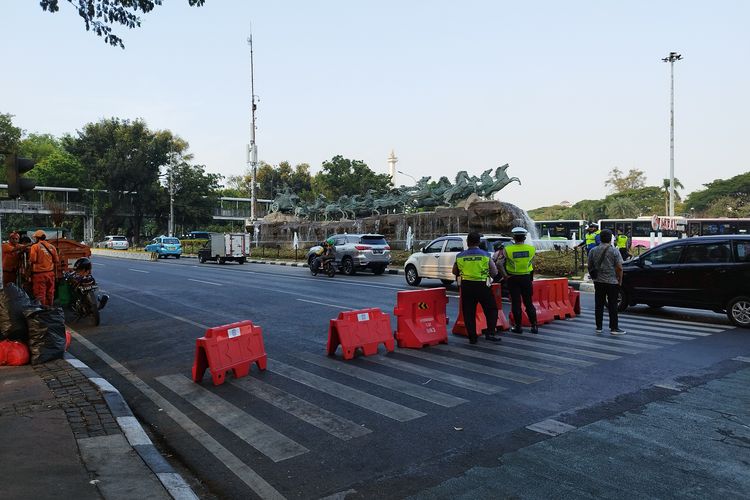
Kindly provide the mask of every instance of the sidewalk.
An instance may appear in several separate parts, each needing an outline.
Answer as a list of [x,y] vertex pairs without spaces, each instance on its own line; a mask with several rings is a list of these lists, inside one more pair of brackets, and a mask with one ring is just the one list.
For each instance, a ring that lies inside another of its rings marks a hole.
[[66,359],[35,366],[0,367],[0,461],[3,471],[0,487],[3,499],[47,499],[74,498],[78,500],[97,499],[197,499],[190,488],[163,458],[151,442],[118,391],[79,360],[66,354]]

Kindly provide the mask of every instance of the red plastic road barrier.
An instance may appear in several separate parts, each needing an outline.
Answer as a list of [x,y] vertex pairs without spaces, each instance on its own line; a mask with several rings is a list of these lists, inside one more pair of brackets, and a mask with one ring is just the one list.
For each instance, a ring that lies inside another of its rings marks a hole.
[[576,290],[570,285],[568,288],[569,297],[569,301],[572,306],[575,315],[580,315],[580,291]]
[[[533,280],[533,286],[532,301],[536,310],[537,320],[537,324],[540,325],[551,322],[554,318],[552,311],[550,311],[547,305],[549,300],[549,286],[546,282],[550,280]],[[522,306],[522,319],[521,324],[527,327],[531,325],[524,306]],[[510,321],[514,324],[516,324],[512,310],[509,316],[510,316]]]
[[214,385],[219,385],[224,382],[226,372],[232,370],[235,378],[246,376],[249,372],[251,364],[255,362],[260,370],[265,370],[267,365],[267,356],[264,349],[261,327],[255,325],[249,320],[238,322],[207,329],[204,337],[196,339],[196,350],[194,364],[192,370],[193,382],[200,382],[207,367],[210,371]]
[[[498,315],[496,329],[500,331],[509,329],[510,325],[503,311],[502,304],[502,291],[500,282],[492,285],[492,293],[496,303],[498,311]],[[462,312],[461,297],[459,297],[459,309],[458,318],[453,326],[452,333],[457,335],[468,336]],[[481,336],[482,332],[487,326],[487,321],[480,304],[478,303],[476,313],[476,327],[477,335]]]
[[397,318],[397,328],[395,335],[399,347],[416,348],[421,348],[427,345],[436,345],[440,343],[447,343],[447,326],[446,307],[448,300],[446,293],[446,289],[441,287],[428,290],[408,291],[398,291],[397,296],[397,304],[394,310],[394,314]]
[[563,319],[575,317],[574,309],[570,299],[568,288],[568,280],[565,278],[543,280],[548,283],[549,290],[548,301],[548,307],[552,312],[555,319]]
[[395,347],[394,340],[390,325],[390,317],[378,308],[370,308],[361,310],[340,312],[337,319],[330,319],[329,334],[327,345],[327,355],[334,355],[339,345],[341,345],[344,359],[348,360],[353,359],[357,348],[361,348],[365,356],[377,354],[379,344],[383,343],[387,352],[393,352]]

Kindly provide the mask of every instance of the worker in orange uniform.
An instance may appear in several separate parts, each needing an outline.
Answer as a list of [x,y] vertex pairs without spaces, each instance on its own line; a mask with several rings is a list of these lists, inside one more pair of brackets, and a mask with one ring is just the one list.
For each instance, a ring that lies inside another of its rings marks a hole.
[[51,307],[53,303],[56,271],[59,264],[59,259],[56,248],[46,241],[46,233],[42,230],[37,230],[33,235],[36,241],[31,247],[29,261],[31,265],[32,277],[32,292],[36,299],[43,305]]
[[21,264],[21,256],[27,245],[19,245],[20,235],[15,231],[10,233],[8,242],[2,244],[2,254],[3,286],[13,283],[17,284],[18,271]]

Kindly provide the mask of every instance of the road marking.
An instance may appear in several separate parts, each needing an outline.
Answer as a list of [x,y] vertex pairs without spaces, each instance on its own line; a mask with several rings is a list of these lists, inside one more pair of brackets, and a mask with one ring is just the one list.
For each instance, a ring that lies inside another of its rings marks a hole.
[[350,362],[310,353],[298,353],[294,355],[310,363],[339,372],[360,380],[406,394],[413,397],[444,407],[454,407],[467,402],[468,400],[441,392],[422,386],[403,381],[393,377],[355,366]]
[[[550,324],[544,324],[540,330],[543,333],[533,338],[537,339],[573,343],[572,337],[585,339],[577,342],[584,342],[584,344],[578,344],[608,350],[613,350],[617,352],[627,352],[618,349],[625,349],[629,348],[634,353],[641,352],[631,348],[636,347],[640,349],[658,349],[664,346],[631,341],[623,339],[622,336],[612,336],[607,333],[600,336],[595,336],[593,330],[590,335],[581,331],[572,331],[565,328]],[[554,335],[542,335],[546,332]],[[557,337],[556,333],[562,335]]]
[[[510,338],[514,340],[519,340],[527,345],[533,345],[545,343],[559,343],[573,345],[590,348],[594,348],[602,350],[628,354],[637,354],[643,351],[628,348],[602,344],[591,341],[573,339],[560,336],[552,336],[544,334],[544,330],[540,330],[540,334],[530,337],[527,335],[514,335]],[[510,337],[509,333],[506,337]]]
[[353,388],[324,378],[274,360],[269,366],[269,371],[285,377],[329,395],[398,421],[407,421],[425,416],[425,413],[407,407],[381,398]]
[[188,278],[189,281],[197,282],[207,284],[218,286],[223,286],[223,284],[219,283],[212,282],[208,281],[201,280]]
[[535,349],[541,349],[552,350],[558,352],[562,352],[582,355],[604,360],[615,360],[620,358],[621,356],[593,351],[551,344],[547,344],[540,342],[531,342],[510,336],[506,334],[503,338],[503,344],[511,344],[522,345],[526,347],[533,347]]
[[513,358],[496,354],[492,354],[468,347],[462,347],[446,345],[436,346],[437,349],[464,356],[488,360],[499,363],[522,367],[547,373],[562,374],[569,372],[569,369],[557,367],[541,363]]
[[740,356],[736,357],[731,359],[747,363],[750,363],[750,357]]
[[127,298],[123,296],[118,294],[110,293],[110,295],[124,301],[129,302],[140,307],[166,316],[171,318],[191,325],[196,326],[204,330],[209,328],[209,326],[189,320],[185,318],[162,311],[156,308],[151,307],[136,301]]
[[280,433],[209,390],[181,375],[165,375],[155,379],[183,398],[203,413],[217,422],[248,444],[275,462],[279,462],[308,452],[308,449]]
[[408,362],[403,361],[387,356],[369,356],[366,361],[390,367],[399,370],[416,374],[427,378],[432,379],[461,388],[487,395],[494,394],[507,390],[506,388],[497,385],[489,384],[464,377],[447,373],[440,370],[436,370]]
[[151,272],[149,271],[141,270],[137,269],[129,268],[127,269],[134,272],[145,273],[147,274]]
[[[484,349],[489,349],[494,351],[505,352],[530,357],[560,362],[574,365],[582,367],[587,367],[597,364],[594,362],[565,357],[551,354],[541,353],[524,349],[521,349],[510,347],[503,345],[491,345],[485,344],[481,346]],[[506,342],[507,337],[503,337],[503,343]],[[614,358],[617,359],[616,355]]]
[[[653,316],[648,316],[633,313],[627,314],[620,313],[617,317],[624,319],[629,319],[645,321],[658,321],[662,323],[667,323],[677,325],[684,325],[688,327],[699,328],[719,332],[728,329],[734,329],[735,327],[729,324],[725,325],[714,323],[700,323],[693,321],[677,320]],[[581,315],[583,316],[594,315],[593,309],[590,311],[582,311]]]
[[228,450],[167,400],[130,371],[89,340],[72,330],[68,328],[74,338],[127,380],[154,403],[158,408],[162,410],[199,443],[261,498],[270,498],[282,500],[286,498],[274,488],[238,457]]
[[542,378],[517,373],[506,370],[496,368],[481,364],[464,361],[458,359],[425,352],[420,350],[400,350],[398,355],[405,355],[455,367],[474,372],[514,381],[526,384],[530,384],[542,380]]
[[[656,349],[668,345],[674,345],[680,342],[675,341],[649,337],[640,330],[627,327],[627,335],[616,337],[609,335],[609,331],[606,327],[602,336],[594,337],[600,341],[614,343],[618,345],[641,347],[648,349]],[[566,328],[566,325],[556,324],[552,325],[543,325],[556,332],[559,332],[574,336],[590,339],[590,332],[594,329],[594,325],[585,325],[585,328],[571,329]],[[692,340],[692,338],[683,337],[682,340]]]
[[344,306],[315,301],[303,299],[295,299],[302,302],[310,303],[318,305],[321,305],[334,308],[348,310],[354,310],[350,307]]
[[371,433],[370,429],[335,414],[255,378],[244,377],[244,378],[230,380],[231,384],[256,397],[342,440],[348,440]]
[[554,437],[576,429],[574,426],[557,421],[553,419],[549,419],[526,426],[527,429]]

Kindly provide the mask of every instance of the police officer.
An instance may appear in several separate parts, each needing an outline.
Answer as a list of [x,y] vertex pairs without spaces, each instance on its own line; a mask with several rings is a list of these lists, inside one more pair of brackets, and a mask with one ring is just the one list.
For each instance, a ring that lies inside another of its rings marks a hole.
[[598,224],[594,223],[590,223],[588,227],[587,232],[585,235],[585,243],[586,253],[588,254],[589,251],[599,245],[600,241],[600,230]]
[[623,260],[627,260],[630,256],[629,251],[631,245],[630,242],[630,238],[625,234],[623,229],[620,226],[617,230],[616,246],[620,253]]
[[533,289],[533,266],[532,261],[535,254],[535,248],[525,242],[528,231],[522,227],[516,227],[511,230],[514,242],[505,247],[505,259],[502,267],[511,298],[512,311],[515,324],[511,331],[519,334],[523,332],[521,324],[522,313],[521,302],[522,300],[531,324],[531,332],[536,335],[538,331],[536,311],[532,301]]
[[498,313],[495,299],[492,294],[489,282],[490,277],[495,277],[498,271],[489,253],[479,248],[481,237],[478,232],[472,232],[467,235],[467,243],[468,249],[461,252],[457,255],[452,271],[454,275],[460,278],[460,291],[462,312],[470,344],[477,344],[476,321],[476,311],[477,303],[481,304],[487,321],[487,329],[484,333],[486,340],[496,342],[502,340],[494,334]]

